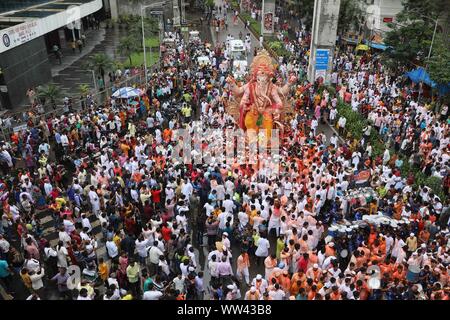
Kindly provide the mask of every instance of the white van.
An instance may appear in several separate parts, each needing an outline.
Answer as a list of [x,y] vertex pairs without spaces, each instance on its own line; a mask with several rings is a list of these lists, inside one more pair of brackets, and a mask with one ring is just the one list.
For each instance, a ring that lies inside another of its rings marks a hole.
[[244,42],[241,40],[230,40],[229,47],[229,51],[232,62],[232,72],[234,77],[237,78],[242,77],[246,75],[248,70],[247,54],[245,48]]

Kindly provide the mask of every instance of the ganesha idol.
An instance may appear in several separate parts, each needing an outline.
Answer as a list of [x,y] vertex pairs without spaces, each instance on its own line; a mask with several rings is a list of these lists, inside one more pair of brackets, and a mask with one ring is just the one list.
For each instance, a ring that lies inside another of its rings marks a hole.
[[[253,60],[250,69],[250,77],[248,82],[244,85],[238,86],[232,77],[228,77],[227,81],[229,84],[234,98],[236,102],[228,105],[228,112],[234,115],[239,124],[240,128],[246,130],[253,129],[257,131],[265,128],[270,136],[270,130],[276,127],[283,131],[282,119],[284,114],[289,107],[287,102],[286,96],[289,92],[291,84],[295,82],[296,78],[292,76],[286,84],[281,87],[271,82],[276,71],[271,58],[265,50],[261,50]],[[239,113],[237,113],[237,104]]]

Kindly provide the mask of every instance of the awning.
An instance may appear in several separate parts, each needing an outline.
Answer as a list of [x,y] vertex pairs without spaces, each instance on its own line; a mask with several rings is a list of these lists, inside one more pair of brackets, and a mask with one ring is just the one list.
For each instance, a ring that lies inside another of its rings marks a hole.
[[358,39],[346,38],[342,38],[342,40],[348,42],[346,43],[351,43],[356,45],[357,43],[358,45]]
[[384,50],[383,51],[387,49],[388,47],[385,45],[380,43],[370,42],[369,41],[369,46],[372,48],[380,50]]
[[420,67],[412,71],[405,73],[405,77],[406,75],[412,81],[416,83],[422,82],[431,87],[437,89],[440,95],[445,95],[450,92],[450,82],[446,85],[439,85],[434,81],[430,78],[430,76],[424,68]]
[[361,51],[365,51],[369,50],[369,47],[367,45],[361,44],[356,47],[356,51],[363,50]]

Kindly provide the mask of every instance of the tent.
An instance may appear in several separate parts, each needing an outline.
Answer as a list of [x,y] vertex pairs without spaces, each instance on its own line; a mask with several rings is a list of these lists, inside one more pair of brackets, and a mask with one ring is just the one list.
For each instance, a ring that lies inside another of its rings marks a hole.
[[440,95],[445,95],[449,93],[450,93],[450,82],[446,85],[439,85],[434,81],[430,78],[430,76],[424,68],[420,67],[416,69],[405,74],[412,82],[417,83],[422,82],[431,87],[434,89],[437,89]]
[[141,90],[130,87],[124,87],[117,90],[117,91],[113,93],[112,97],[117,98],[131,98],[140,96],[140,91]]

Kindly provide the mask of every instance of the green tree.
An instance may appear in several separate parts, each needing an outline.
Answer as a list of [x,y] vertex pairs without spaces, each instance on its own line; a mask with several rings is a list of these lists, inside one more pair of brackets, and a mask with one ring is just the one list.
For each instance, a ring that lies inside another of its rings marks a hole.
[[351,29],[352,27],[357,30],[361,21],[363,17],[363,12],[360,6],[358,1],[352,0],[341,0],[340,6],[338,26],[338,33],[345,33]]
[[84,103],[86,103],[87,95],[89,94],[90,90],[90,86],[87,84],[80,84],[78,88],[80,95],[80,100],[84,101]]
[[436,34],[435,40],[433,45],[432,54],[427,64],[431,79],[440,84],[446,84],[450,83],[450,50],[448,42],[448,36],[442,33]]
[[306,28],[306,30],[311,30],[312,26],[314,10],[314,0],[297,0],[296,4],[298,9],[297,9],[300,13],[300,18],[302,18]]
[[410,68],[414,64],[423,65],[427,56],[433,34],[435,24],[434,22],[439,16],[442,10],[436,5],[437,1],[433,0],[408,0],[403,3],[404,8],[396,17],[396,22],[388,24],[391,29],[386,35],[384,41],[386,45],[392,47],[384,53],[387,62],[392,68],[405,67]]
[[132,54],[136,52],[138,52],[139,46],[139,40],[134,36],[130,36],[130,35],[120,39],[119,49],[120,53],[128,57],[130,62],[130,66],[132,63]]
[[113,62],[111,58],[107,55],[103,53],[99,53],[94,55],[90,57],[86,65],[85,64],[86,69],[91,69],[95,70],[98,74],[100,74],[102,78],[104,83],[105,83],[105,72],[109,70],[113,67]]
[[50,84],[38,86],[37,89],[37,95],[38,97],[41,101],[44,106],[46,105],[46,102],[50,102],[51,106],[55,108],[56,106],[55,100],[61,95],[61,92],[60,87],[53,83],[48,83]]
[[90,88],[88,84],[80,84],[78,88],[81,96],[85,97],[89,94]]
[[[152,17],[145,17],[144,20],[144,31],[146,36],[148,35],[157,34],[159,31],[159,26],[158,21],[156,18]],[[141,18],[138,19],[132,18],[128,26],[129,34],[132,35],[136,35],[134,36],[142,40],[142,22]]]

